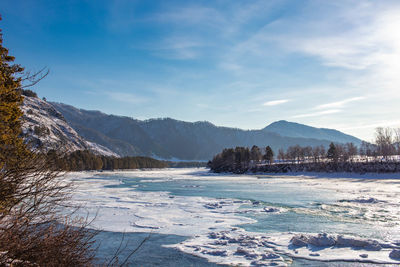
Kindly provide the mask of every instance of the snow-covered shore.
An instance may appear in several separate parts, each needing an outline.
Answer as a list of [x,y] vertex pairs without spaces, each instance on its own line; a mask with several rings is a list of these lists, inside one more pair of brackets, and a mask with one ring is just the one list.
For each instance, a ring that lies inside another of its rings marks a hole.
[[259,177],[287,177],[310,178],[335,178],[339,179],[343,178],[356,179],[400,179],[400,173],[367,173],[361,174],[357,173],[339,172],[298,172],[276,173],[271,174],[269,173],[264,173],[261,172],[257,173],[249,173],[245,175],[255,175]]

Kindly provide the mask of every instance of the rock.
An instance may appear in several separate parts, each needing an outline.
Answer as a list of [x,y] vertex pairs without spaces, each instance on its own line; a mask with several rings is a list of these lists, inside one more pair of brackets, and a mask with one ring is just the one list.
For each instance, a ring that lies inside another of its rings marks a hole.
[[307,236],[303,235],[296,235],[291,238],[290,243],[295,246],[300,246],[298,247],[307,246],[308,244],[308,240]]
[[368,258],[368,254],[360,254],[359,256],[362,258]]
[[229,243],[226,241],[222,240],[218,240],[213,243],[216,245],[226,245]]
[[330,236],[329,236],[325,233],[321,233],[323,234],[319,234],[316,236],[312,236],[308,238],[308,243],[315,246],[322,247],[334,246],[336,242],[334,238]]
[[258,255],[255,251],[251,250],[247,250],[242,247],[238,247],[235,253],[233,254],[237,255],[241,255],[248,259],[253,259],[258,257]]
[[223,208],[221,207],[223,206],[218,203],[208,203],[203,206],[208,209],[212,209]]
[[318,253],[310,253],[309,256],[320,256],[320,254]]
[[323,247],[334,246],[336,242],[334,238],[331,236],[329,236],[325,233],[321,234],[319,234],[316,236],[298,235],[294,236],[290,241],[292,245],[299,246],[304,246],[311,245],[319,247]]
[[239,255],[246,255],[247,253],[247,252],[244,248],[240,247],[239,246],[234,254]]
[[274,212],[279,212],[279,209],[271,207],[267,208],[266,206],[263,210],[265,211],[263,212],[269,212],[267,213]]
[[350,247],[363,248],[369,250],[378,251],[382,249],[381,245],[376,241],[374,240],[365,240],[352,238],[348,238],[338,235],[340,236],[337,236],[336,242],[338,246]]
[[280,256],[276,254],[272,253],[268,253],[263,255],[262,255],[261,259],[263,260],[267,260],[280,258]]
[[220,236],[216,233],[214,232],[212,232],[208,234],[208,237],[212,239],[216,239]]
[[252,261],[251,264],[250,262],[251,266],[261,266],[259,267],[264,266],[262,267],[267,266],[276,266],[279,264],[275,262],[268,262],[260,261],[254,260],[256,261]]
[[400,260],[400,249],[394,249],[390,252],[389,257],[396,260]]
[[214,256],[221,256],[226,257],[227,255],[227,251],[223,250],[215,250],[211,251],[204,251],[201,253],[206,254]]
[[367,250],[373,251],[377,251],[381,250],[384,245],[374,240],[362,239],[358,239],[350,237],[344,237],[340,235],[336,236],[332,236],[325,233],[315,235],[308,235],[302,234],[293,236],[290,242],[293,245],[299,247],[306,246],[310,245],[318,247],[328,247],[335,246],[344,247],[361,248]]
[[372,197],[370,198],[361,198],[350,200],[340,200],[340,202],[348,202],[357,203],[366,204],[370,203],[368,204],[373,204],[381,202],[385,202],[386,201],[382,201]]

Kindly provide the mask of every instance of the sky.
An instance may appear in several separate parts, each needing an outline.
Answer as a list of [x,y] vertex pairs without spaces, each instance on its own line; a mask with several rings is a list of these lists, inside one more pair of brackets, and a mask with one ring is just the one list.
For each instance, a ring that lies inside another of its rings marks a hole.
[[250,129],[260,129],[277,120],[288,120],[317,127],[334,128],[368,141],[372,141],[375,127],[400,127],[400,1],[319,0],[205,1],[142,1],[112,0],[82,1],[2,0],[0,10],[4,44],[20,65],[33,72],[47,67],[51,73],[33,88],[40,96],[52,101],[61,102],[85,109],[98,110],[108,113],[142,119],[169,117],[186,121],[209,121],[216,125]]

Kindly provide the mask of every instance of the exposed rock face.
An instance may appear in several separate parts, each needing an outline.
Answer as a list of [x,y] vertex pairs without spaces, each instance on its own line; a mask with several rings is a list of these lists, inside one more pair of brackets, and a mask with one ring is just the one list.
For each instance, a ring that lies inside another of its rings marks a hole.
[[85,140],[67,123],[62,114],[55,109],[51,104],[36,97],[32,97],[24,96],[24,102],[21,108],[24,113],[22,128],[24,137],[27,143],[31,144],[34,150],[40,150],[46,152],[53,149],[59,152],[67,153],[79,150],[89,150],[96,154],[114,156],[118,156],[118,155],[106,148],[94,143]]

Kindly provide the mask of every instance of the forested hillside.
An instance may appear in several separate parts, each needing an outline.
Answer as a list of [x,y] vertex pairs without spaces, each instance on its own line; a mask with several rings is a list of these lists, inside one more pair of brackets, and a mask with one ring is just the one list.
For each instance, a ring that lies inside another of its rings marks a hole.
[[105,114],[98,111],[90,111],[59,103],[53,103],[56,109],[60,111],[73,128],[82,136],[88,140],[99,144],[123,156],[133,156],[137,155],[150,156],[166,159],[203,160],[208,160],[224,148],[229,147],[242,146],[249,147],[256,145],[261,147],[268,144],[276,152],[280,149],[286,149],[291,146],[297,145],[306,146],[322,146],[327,147],[332,140],[326,139],[299,137],[291,137],[283,136],[277,133],[264,130],[245,130],[216,126],[208,122],[185,122],[168,118],[164,119],[154,119],[142,121],[126,117]]

